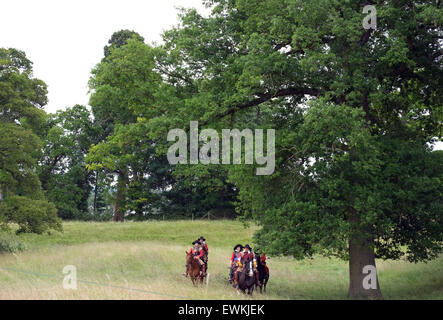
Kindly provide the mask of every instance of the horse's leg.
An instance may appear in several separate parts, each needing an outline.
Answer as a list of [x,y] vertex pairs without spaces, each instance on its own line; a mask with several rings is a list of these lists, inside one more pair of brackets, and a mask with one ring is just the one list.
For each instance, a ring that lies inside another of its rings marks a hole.
[[260,287],[260,291],[261,291],[262,283],[260,281],[260,272],[258,270],[254,273],[255,281],[255,289],[257,289],[257,287]]

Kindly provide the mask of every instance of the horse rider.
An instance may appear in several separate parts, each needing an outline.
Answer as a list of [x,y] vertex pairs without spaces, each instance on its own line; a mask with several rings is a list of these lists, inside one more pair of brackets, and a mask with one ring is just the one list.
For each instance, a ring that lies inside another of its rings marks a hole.
[[265,267],[266,273],[267,274],[269,275],[269,270],[266,263],[266,254],[263,252],[264,253],[260,254],[260,260],[261,264]]
[[[196,240],[192,242],[193,247],[190,248],[190,252],[195,260],[196,258],[198,262],[201,267],[200,274],[201,275],[202,275],[204,267],[204,263],[201,259],[203,255],[203,251],[200,247],[200,241],[198,240]],[[183,275],[187,277],[189,272],[190,265],[188,264],[186,264],[186,271]]]
[[190,249],[193,256],[198,262],[199,263],[201,268],[200,272],[200,276],[204,276],[205,272],[205,264],[202,259],[204,254],[203,250],[201,249],[200,242],[199,240],[192,241],[193,247]]
[[243,271],[243,269],[246,263],[253,263],[253,267],[251,271],[256,274],[255,275],[256,279],[257,277],[256,266],[256,262],[253,252],[252,254],[252,249],[247,243],[244,248],[244,250],[240,255],[238,259],[237,258],[238,267],[234,272],[234,285],[233,283],[234,288],[238,289],[238,273]]
[[238,265],[237,259],[239,258],[244,247],[240,244],[237,244],[233,249],[233,251],[232,256],[231,256],[229,265],[230,269],[229,278],[229,282],[232,283],[235,270],[237,269]]
[[265,252],[261,253],[261,250],[257,249],[256,248],[255,254],[257,254],[259,258],[261,263],[265,269],[266,274],[269,275],[269,270],[267,266],[266,260],[267,258]]
[[203,255],[202,260],[205,264],[205,273],[208,269],[208,252],[209,254],[208,246],[206,242],[206,240],[202,235],[199,239],[200,246],[203,252]]

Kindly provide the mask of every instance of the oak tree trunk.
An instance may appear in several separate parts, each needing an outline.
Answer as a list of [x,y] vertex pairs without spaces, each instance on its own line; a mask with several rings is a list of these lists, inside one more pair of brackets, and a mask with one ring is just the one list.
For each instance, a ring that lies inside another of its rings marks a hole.
[[349,240],[349,267],[350,281],[348,297],[352,299],[382,299],[382,296],[380,288],[376,269],[375,256],[372,244],[372,239],[366,236],[362,236],[362,232],[359,231],[360,220],[355,210],[351,210],[350,217],[350,221],[354,231]]

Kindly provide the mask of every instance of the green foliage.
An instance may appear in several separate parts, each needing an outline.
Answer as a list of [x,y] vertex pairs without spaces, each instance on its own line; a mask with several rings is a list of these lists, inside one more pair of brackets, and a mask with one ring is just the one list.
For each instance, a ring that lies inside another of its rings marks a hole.
[[8,222],[16,222],[20,227],[17,233],[26,232],[31,232],[40,234],[50,229],[61,231],[62,229],[61,221],[57,216],[57,211],[55,205],[45,200],[30,199],[22,196],[13,195],[5,198],[0,204],[0,211],[6,218]]
[[[165,118],[155,117],[160,113],[172,102],[168,93],[172,88],[164,83],[159,73],[155,69],[157,56],[162,53],[136,39],[129,39],[125,45],[115,47],[107,57],[93,70],[90,85],[92,93],[90,102],[96,123],[105,128],[105,137],[102,142],[91,146],[87,161],[88,170],[95,170],[104,175],[117,176],[117,184],[112,201],[116,206],[119,215],[139,220],[149,218],[159,218],[196,217],[205,215],[208,210],[226,205],[232,209],[225,189],[229,189],[226,179],[227,171],[224,170],[217,187],[206,188],[208,181],[214,182],[219,178],[207,173],[193,182],[193,186],[189,185],[185,175],[172,173],[174,168],[169,164],[163,151],[166,143],[166,134],[158,135],[159,124],[152,127],[149,121],[157,119],[162,122]],[[176,124],[172,118],[167,120],[171,126]],[[164,134],[165,127],[159,128]]]
[[42,187],[46,192],[48,199],[55,203],[59,212],[59,216],[64,219],[79,219],[81,215],[88,214],[88,199],[92,191],[94,186],[97,187],[94,172],[88,172],[85,167],[85,158],[91,145],[97,142],[102,132],[101,128],[94,126],[90,113],[86,107],[78,105],[73,106],[48,117],[46,128],[46,135],[44,139],[43,154],[40,160],[40,178],[42,182]]
[[[430,260],[441,252],[443,239],[441,207],[443,179],[441,166],[435,166],[437,156],[429,146],[441,132],[442,101],[440,91],[443,84],[440,41],[442,9],[435,2],[399,1],[377,5],[377,30],[362,29],[363,2],[321,0],[225,1],[205,1],[213,10],[207,19],[194,10],[182,10],[180,25],[164,33],[165,45],[157,49],[157,67],[164,75],[165,85],[160,88],[177,107],[173,108],[161,99],[159,103],[157,117],[147,120],[153,134],[161,134],[165,128],[178,127],[185,128],[190,120],[200,120],[207,127],[276,128],[277,171],[270,177],[256,177],[252,166],[228,166],[229,178],[239,191],[238,211],[253,218],[264,227],[256,235],[257,243],[274,254],[290,254],[298,258],[319,253],[349,259],[348,244],[355,237],[371,239],[377,257],[398,259],[405,256],[411,261]],[[187,177],[198,177],[202,171],[198,165],[185,170]],[[355,213],[359,222],[350,222],[351,211]]]
[[61,230],[61,224],[57,216],[57,212],[53,204],[47,201],[41,189],[41,183],[37,173],[37,161],[40,154],[41,142],[39,138],[43,133],[45,114],[42,108],[46,101],[46,85],[40,80],[32,78],[32,63],[28,60],[23,52],[13,49],[6,49],[0,48],[0,134],[1,138],[0,143],[0,226],[6,228],[9,223],[14,222],[18,224],[20,232],[32,232],[41,233],[51,229]]
[[104,57],[107,58],[111,53],[112,49],[118,48],[123,46],[126,45],[129,39],[134,39],[141,42],[144,42],[144,38],[141,36],[136,32],[128,30],[121,30],[117,32],[114,32],[109,41],[108,40],[108,45],[104,47]]
[[40,129],[44,122],[45,117],[45,113],[42,109],[47,102],[47,89],[46,84],[42,81],[32,77],[32,62],[27,59],[24,52],[14,49],[10,49],[0,48],[0,109],[0,123],[14,123],[19,124],[26,129],[30,129],[38,134]]
[[3,253],[15,253],[20,252],[26,249],[26,247],[19,237],[18,237],[13,234],[1,231],[0,232],[0,254]]

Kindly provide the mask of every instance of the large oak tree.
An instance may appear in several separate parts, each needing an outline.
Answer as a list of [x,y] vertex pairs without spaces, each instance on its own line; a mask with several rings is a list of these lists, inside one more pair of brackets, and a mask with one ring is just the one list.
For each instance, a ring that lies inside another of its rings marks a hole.
[[349,260],[350,281],[349,296],[379,298],[381,293],[377,280],[375,288],[368,289],[363,286],[365,276],[363,268],[367,265],[375,266],[375,258],[394,259],[405,258],[413,262],[430,260],[442,252],[443,230],[442,204],[443,180],[441,152],[432,152],[432,144],[441,133],[442,117],[442,10],[438,1],[372,1],[377,10],[377,29],[363,29],[362,22],[365,17],[363,10],[368,1],[305,0],[214,0],[204,2],[213,9],[209,17],[204,17],[195,10],[182,10],[179,26],[165,33],[163,53],[157,55],[157,68],[169,86],[166,90],[170,102],[158,106],[158,118],[151,121],[152,132],[176,126],[187,127],[190,120],[199,120],[203,125],[217,128],[224,127],[275,128],[277,132],[277,171],[269,177],[254,176],[255,169],[248,166],[230,166],[230,177],[239,189],[241,202],[239,210],[256,219],[263,227],[256,235],[256,243],[272,254],[288,254],[300,258],[319,253]]

